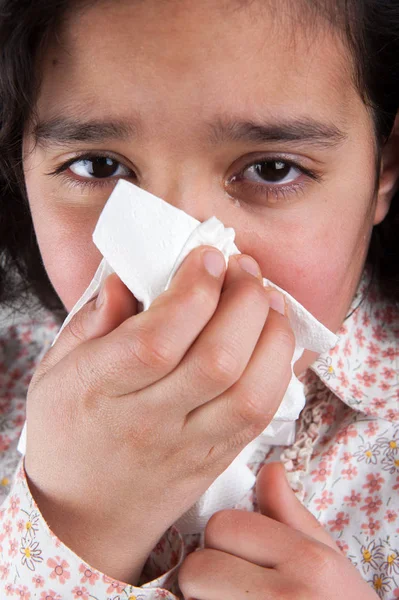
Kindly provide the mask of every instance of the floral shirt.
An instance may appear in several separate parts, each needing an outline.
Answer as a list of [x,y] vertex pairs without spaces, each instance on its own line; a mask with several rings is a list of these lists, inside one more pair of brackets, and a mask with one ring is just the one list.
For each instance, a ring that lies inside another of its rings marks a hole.
[[[331,351],[319,357],[303,378],[307,401],[297,423],[296,439],[290,447],[274,446],[258,448],[248,464],[255,476],[265,462],[277,459],[283,462],[292,488],[307,508],[335,539],[342,551],[382,599],[399,599],[399,321],[397,307],[370,293],[364,277],[354,299],[351,312],[338,333],[339,341]],[[51,532],[30,493],[17,445],[25,416],[25,400],[29,382],[44,350],[50,346],[59,327],[51,315],[2,326],[0,334],[0,597],[45,600],[78,599],[106,600],[176,598],[181,597],[177,582],[177,572],[185,556],[200,545],[200,535],[182,535],[174,526],[167,531],[149,556],[137,588],[115,580],[86,563]],[[236,508],[257,511],[255,491],[251,490]]]

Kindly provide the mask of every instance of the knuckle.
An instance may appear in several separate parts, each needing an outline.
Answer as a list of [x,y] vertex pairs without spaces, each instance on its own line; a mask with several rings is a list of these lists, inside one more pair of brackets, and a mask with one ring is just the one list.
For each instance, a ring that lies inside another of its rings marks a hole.
[[86,315],[85,310],[80,310],[69,323],[68,328],[69,334],[79,343],[86,341],[87,337],[86,326],[85,328],[86,320]]
[[164,371],[169,369],[176,361],[176,352],[171,342],[166,340],[162,335],[154,331],[149,331],[142,328],[135,330],[132,334],[128,335],[124,341],[123,345],[128,354],[128,359],[138,363],[147,369],[158,371]]
[[294,334],[292,330],[288,325],[284,327],[281,322],[280,325],[275,327],[273,331],[273,337],[275,345],[285,350],[293,354],[295,346],[295,338]]
[[301,544],[302,556],[302,560],[304,568],[311,568],[314,585],[321,584],[324,578],[326,569],[330,569],[339,555],[333,550],[323,544],[311,539],[306,539]]
[[207,349],[206,354],[206,361],[200,365],[201,377],[202,378],[220,386],[229,387],[235,383],[239,377],[241,372],[241,365],[238,357],[230,347],[218,345]]
[[185,297],[185,301],[195,306],[195,308],[200,310],[204,308],[208,308],[211,301],[214,295],[214,290],[204,285],[199,281],[194,283],[186,290]]
[[247,392],[239,393],[232,404],[233,416],[244,428],[248,428],[252,431],[264,428],[265,421],[270,421],[273,417],[273,413],[268,410],[265,398],[261,398],[259,394],[251,393]]

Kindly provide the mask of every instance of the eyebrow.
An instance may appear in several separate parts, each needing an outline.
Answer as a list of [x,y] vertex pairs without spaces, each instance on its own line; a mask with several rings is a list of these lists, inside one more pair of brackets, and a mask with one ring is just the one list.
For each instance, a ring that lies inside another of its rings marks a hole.
[[138,131],[137,125],[133,122],[118,120],[107,121],[97,120],[82,121],[78,119],[61,117],[57,117],[47,121],[37,123],[33,130],[33,135],[36,143],[40,145],[53,144],[68,144],[76,142],[100,143],[112,139],[128,140],[133,137],[137,137]]
[[[261,144],[271,142],[304,142],[321,147],[331,147],[342,143],[348,136],[333,123],[324,123],[307,117],[260,123],[249,121],[226,120],[220,118],[213,122],[208,124],[209,134],[209,140],[213,146],[228,142],[245,142]],[[36,143],[43,146],[50,144],[59,145],[77,142],[88,143],[100,143],[115,139],[127,141],[138,137],[140,130],[137,121],[111,120],[93,120],[83,121],[78,119],[62,117],[57,117],[45,122],[38,123],[34,128],[33,133]]]
[[276,120],[269,123],[262,124],[250,121],[239,121],[219,120],[211,125],[211,130],[214,143],[221,143],[225,141],[246,141],[254,143],[281,142],[307,142],[322,147],[328,147],[335,146],[342,143],[348,136],[335,125],[331,123],[324,123],[307,117],[303,118],[288,119],[281,121]]

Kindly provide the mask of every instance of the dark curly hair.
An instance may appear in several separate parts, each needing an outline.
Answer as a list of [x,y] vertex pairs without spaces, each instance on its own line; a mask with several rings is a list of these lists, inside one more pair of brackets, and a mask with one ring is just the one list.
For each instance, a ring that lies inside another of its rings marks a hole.
[[[83,4],[82,0],[0,0],[0,264],[0,304],[22,308],[27,297],[34,297],[45,307],[61,317],[64,313],[63,307],[47,276],[36,240],[25,187],[22,164],[22,143],[24,127],[31,116],[40,85],[35,67],[41,52],[67,12],[78,3]],[[343,37],[353,57],[355,83],[363,100],[369,107],[374,120],[376,141],[379,155],[391,132],[399,106],[399,0],[306,0],[307,4],[330,21]],[[373,279],[386,297],[399,301],[399,192],[394,198],[388,215],[382,223],[374,227],[367,260],[372,267]]]

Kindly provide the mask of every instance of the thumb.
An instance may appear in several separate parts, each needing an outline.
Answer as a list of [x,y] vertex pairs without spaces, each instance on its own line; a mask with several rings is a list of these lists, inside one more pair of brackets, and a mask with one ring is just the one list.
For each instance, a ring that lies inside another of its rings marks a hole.
[[276,462],[272,462],[263,466],[257,477],[256,490],[260,511],[262,514],[287,525],[332,548],[340,553],[339,549],[332,537],[327,533],[319,522],[304,506],[296,497],[290,486],[285,473],[285,469],[282,463]]
[[44,375],[67,355],[80,345],[89,340],[105,336],[116,328],[129,317],[134,316],[137,312],[137,300],[114,272],[107,277],[98,296],[85,305],[76,313],[60,335],[53,347],[46,354],[35,374],[31,384],[36,385]]

